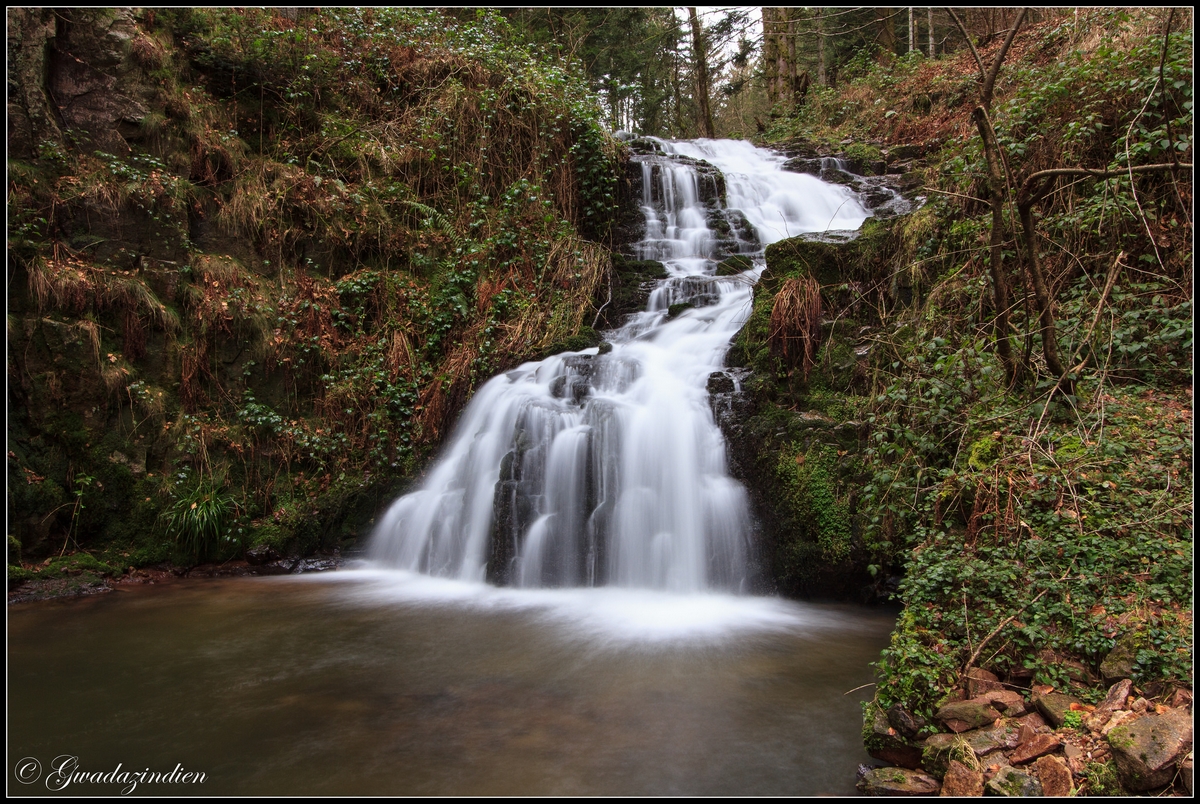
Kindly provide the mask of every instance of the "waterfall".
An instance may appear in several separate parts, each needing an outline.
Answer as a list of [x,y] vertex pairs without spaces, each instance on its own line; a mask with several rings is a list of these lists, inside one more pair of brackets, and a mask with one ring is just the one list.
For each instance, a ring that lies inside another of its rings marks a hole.
[[[667,141],[645,138],[654,152],[641,155],[645,238],[632,248],[637,258],[663,261],[669,276],[652,292],[647,309],[606,335],[613,349],[602,355],[596,347],[532,362],[493,378],[479,389],[421,488],[396,500],[377,525],[368,555],[380,564],[455,579],[532,587],[612,585],[680,592],[743,589],[748,575],[750,514],[744,488],[728,476],[724,441],[710,410],[706,385],[750,311],[752,286],[763,269],[762,249],[774,241],[808,232],[857,229],[869,214],[850,190],[781,168],[786,158],[739,140]],[[735,253],[750,257],[753,267],[739,276],[715,277],[718,261]],[[684,301],[693,305],[670,318],[668,308]]]

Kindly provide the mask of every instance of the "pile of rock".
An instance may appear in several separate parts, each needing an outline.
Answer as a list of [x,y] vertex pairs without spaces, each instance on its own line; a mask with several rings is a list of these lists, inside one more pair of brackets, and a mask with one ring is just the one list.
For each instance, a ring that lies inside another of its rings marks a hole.
[[943,795],[1066,796],[1090,790],[1080,789],[1091,768],[1112,761],[1122,787],[1131,794],[1174,789],[1192,795],[1192,690],[1178,687],[1158,691],[1158,703],[1145,698],[1127,678],[1114,683],[1102,703],[1093,706],[1049,686],[1035,685],[1027,691],[1006,686],[988,671],[976,667],[967,672],[965,690],[937,710],[934,723],[945,731],[918,740],[918,735],[929,731],[926,722],[896,706],[885,712],[877,709],[871,716],[868,749],[871,755],[899,767],[861,768],[858,788],[868,795]]

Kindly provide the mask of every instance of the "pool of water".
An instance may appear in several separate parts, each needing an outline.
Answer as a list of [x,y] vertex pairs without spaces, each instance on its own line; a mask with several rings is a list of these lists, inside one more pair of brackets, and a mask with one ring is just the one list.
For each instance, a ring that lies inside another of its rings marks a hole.
[[[77,756],[80,771],[184,769],[204,773],[204,783],[140,785],[135,794],[358,795],[786,795],[853,794],[856,765],[869,760],[861,747],[859,702],[872,690],[843,694],[872,680],[871,668],[894,623],[894,612],[837,605],[811,605],[768,598],[672,594],[608,589],[512,590],[370,569],[305,576],[200,581],[130,588],[91,598],[11,605],[8,612],[9,772],[24,758],[38,759],[41,779],[25,786],[10,780],[10,793],[43,793],[56,756]],[[80,780],[67,789],[76,794],[118,794],[120,785]]]

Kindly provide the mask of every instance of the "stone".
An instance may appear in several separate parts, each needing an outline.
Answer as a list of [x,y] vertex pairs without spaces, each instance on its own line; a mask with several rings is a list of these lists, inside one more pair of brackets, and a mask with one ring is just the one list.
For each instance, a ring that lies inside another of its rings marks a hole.
[[964,738],[977,756],[982,757],[999,750],[1006,750],[1019,746],[1021,729],[1019,724],[1012,720],[1000,719],[989,728],[965,732],[959,736]]
[[996,795],[1013,797],[1014,796],[1041,796],[1043,792],[1040,782],[1036,778],[1029,774],[1011,767],[1002,767],[987,784],[987,790]]
[[1191,715],[1183,710],[1171,710],[1166,715],[1149,714],[1128,725],[1120,725],[1111,730],[1107,737],[1122,784],[1131,792],[1145,792],[1170,784],[1176,773],[1178,763],[1192,750],[1193,728]]
[[248,549],[245,554],[245,559],[248,564],[255,566],[261,566],[280,559],[282,557],[279,552],[269,545],[261,544]]
[[1104,701],[1097,707],[1097,711],[1107,711],[1111,712],[1124,708],[1125,704],[1133,689],[1133,681],[1127,678],[1114,683],[1110,688]]
[[962,738],[954,734],[940,733],[928,737],[923,744],[921,767],[928,772],[936,776],[942,776],[947,772],[951,753],[954,748]]
[[1063,725],[1067,712],[1071,711],[1071,704],[1082,705],[1081,701],[1075,697],[1062,693],[1050,693],[1034,696],[1034,702],[1037,708],[1045,717],[1048,722],[1057,728]]
[[1021,716],[1016,719],[1022,726],[1026,726],[1035,733],[1048,727],[1046,721],[1038,712],[1034,711]]
[[996,675],[982,668],[973,667],[967,670],[966,677],[968,696],[973,699],[979,697],[984,693],[1005,689]]
[[882,796],[928,796],[938,793],[941,786],[937,779],[918,771],[901,768],[869,769],[858,782],[856,788],[867,795]]
[[1113,683],[1122,679],[1129,679],[1133,673],[1133,666],[1137,650],[1137,636],[1134,632],[1119,639],[1101,663],[1100,668],[1100,673],[1105,683]]
[[735,384],[733,378],[728,374],[722,371],[710,373],[707,383],[707,389],[710,394],[727,393],[733,393],[735,390]]
[[1122,725],[1129,725],[1143,716],[1142,714],[1126,710],[1119,710],[1111,715],[1110,719],[1103,726],[1100,730],[1101,735],[1106,737],[1114,729]]
[[1071,796],[1074,790],[1072,774],[1066,763],[1054,756],[1041,756],[1037,761],[1035,766],[1037,777],[1043,788],[1043,795],[1050,797],[1060,797]]
[[905,737],[912,739],[916,737],[921,728],[927,724],[923,717],[912,715],[897,703],[887,710],[886,716],[889,724]]
[[1000,713],[989,705],[973,701],[962,701],[944,705],[937,712],[935,717],[953,731],[959,733],[992,724],[1000,717]]
[[1017,717],[1029,711],[1029,705],[1023,696],[1015,691],[999,688],[1001,689],[986,691],[972,699],[984,703],[988,704],[1001,711],[1008,717]]
[[1054,752],[1062,745],[1061,741],[1052,734],[1037,734],[1027,741],[1018,746],[1009,756],[1010,761],[1015,765],[1025,764],[1037,758]]
[[1167,702],[1170,707],[1179,709],[1186,708],[1191,708],[1193,703],[1193,694],[1191,690],[1181,687],[1176,687],[1172,693]]
[[903,739],[895,728],[891,726],[885,713],[874,706],[874,713],[871,717],[871,732],[865,742],[868,754],[873,757],[887,763],[914,770],[921,767],[922,751],[920,747],[910,744]]
[[941,796],[970,797],[982,796],[984,787],[983,773],[971,769],[956,760],[950,760],[945,776],[942,781]]
[[1193,788],[1193,752],[1190,752],[1179,765],[1179,777],[1188,795],[1190,796],[1194,795]]

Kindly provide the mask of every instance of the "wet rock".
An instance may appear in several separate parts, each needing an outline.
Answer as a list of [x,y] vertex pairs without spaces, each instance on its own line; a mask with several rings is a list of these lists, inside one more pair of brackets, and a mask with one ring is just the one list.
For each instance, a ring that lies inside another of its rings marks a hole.
[[987,790],[992,794],[1011,797],[1028,796],[1039,796],[1043,794],[1042,786],[1036,778],[1029,774],[1010,767],[1002,767],[987,784]]
[[1067,713],[1071,711],[1071,704],[1081,705],[1081,701],[1075,697],[1062,693],[1052,693],[1034,695],[1034,702],[1037,708],[1050,724],[1057,728],[1063,725]]
[[328,556],[317,556],[301,559],[291,571],[294,574],[298,574],[329,571],[336,570],[341,564],[340,556],[336,555]]
[[1066,763],[1056,757],[1050,756],[1043,756],[1038,759],[1035,766],[1038,779],[1042,786],[1044,795],[1050,797],[1063,797],[1073,795],[1074,790],[1072,774]]
[[612,288],[611,298],[601,311],[600,326],[605,329],[613,329],[621,325],[627,316],[646,309],[650,294],[655,288],[660,280],[666,279],[668,275],[663,263],[652,260],[634,260],[619,254],[614,254],[612,260],[611,282]]
[[1055,752],[1060,748],[1062,744],[1060,739],[1052,734],[1035,734],[1029,740],[1020,744],[1009,756],[1010,761],[1014,766],[1028,763],[1039,757]]
[[246,551],[245,556],[247,563],[253,566],[260,566],[282,559],[281,554],[274,548],[269,545],[257,545]]
[[911,714],[897,703],[887,710],[886,716],[889,724],[905,737],[912,739],[916,737],[918,732],[926,725],[926,720],[922,717]]
[[720,262],[715,270],[715,276],[722,277],[737,275],[749,270],[754,266],[750,258],[742,255],[735,255]]
[[959,733],[989,725],[999,719],[1000,713],[989,705],[973,701],[962,701],[944,705],[937,712],[935,716],[937,720],[943,723],[954,732]]
[[725,372],[719,371],[710,374],[707,383],[707,390],[709,394],[732,393],[735,391],[735,384],[733,378]]
[[1118,641],[1102,662],[1099,669],[1104,682],[1110,684],[1122,679],[1130,678],[1133,673],[1133,666],[1137,651],[1136,634],[1129,634]]
[[940,796],[969,797],[982,796],[984,787],[983,773],[971,769],[956,760],[951,760],[942,783]]
[[940,785],[936,779],[918,771],[901,768],[882,768],[870,770],[858,781],[856,788],[867,795],[880,796],[926,796],[938,793]]
[[1171,710],[1161,715],[1146,715],[1132,724],[1119,726],[1111,730],[1107,737],[1122,784],[1132,792],[1144,792],[1169,784],[1175,776],[1178,763],[1192,750],[1193,726],[1190,714],[1182,710]]

